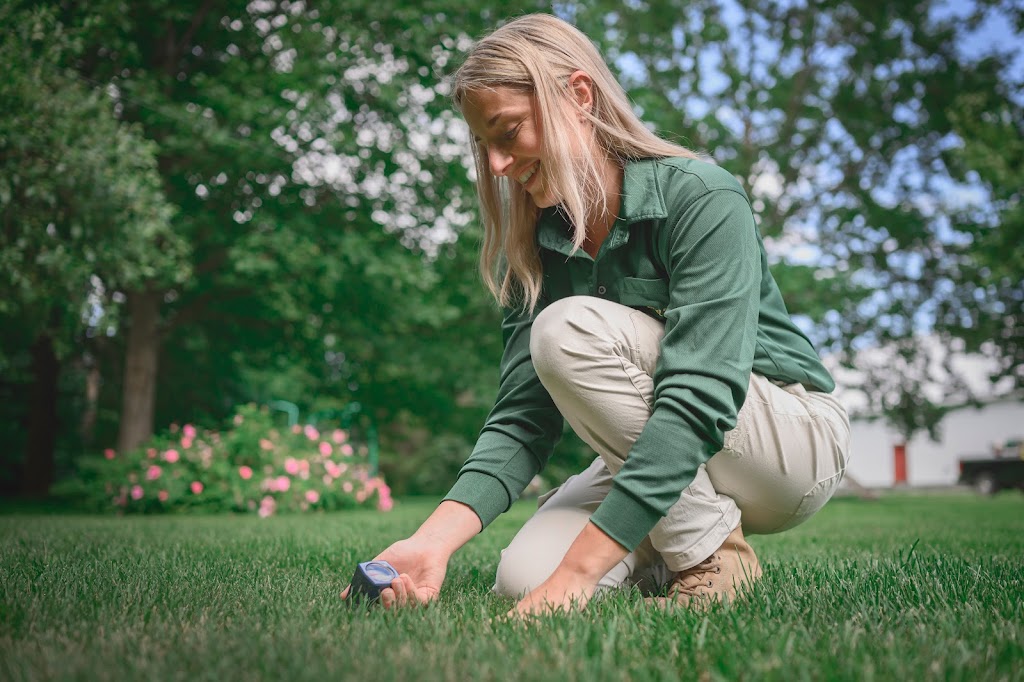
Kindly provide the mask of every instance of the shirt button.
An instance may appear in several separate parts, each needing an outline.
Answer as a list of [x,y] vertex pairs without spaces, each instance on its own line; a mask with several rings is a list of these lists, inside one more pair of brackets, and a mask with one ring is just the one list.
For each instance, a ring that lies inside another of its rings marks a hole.
[[607,292],[607,288],[602,285],[597,288],[597,293],[600,295],[605,295]]

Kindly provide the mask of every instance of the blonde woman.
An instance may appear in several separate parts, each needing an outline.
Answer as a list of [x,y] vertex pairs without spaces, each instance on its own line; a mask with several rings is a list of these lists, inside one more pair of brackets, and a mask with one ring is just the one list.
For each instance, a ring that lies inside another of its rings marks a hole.
[[474,450],[446,498],[416,533],[379,554],[402,573],[381,596],[385,608],[430,601],[439,594],[450,556],[510,506],[546,463],[565,421],[600,455],[591,466],[540,499],[539,509],[501,554],[494,592],[519,598],[515,612],[529,614],[584,605],[598,590],[634,585],[662,590],[659,605],[682,606],[738,597],[761,576],[761,565],[743,533],[776,533],[800,524],[822,507],[840,483],[848,458],[849,424],[845,411],[830,394],[835,385],[806,337],[792,324],[772,276],[745,192],[731,174],[652,134],[634,114],[623,91],[589,40],[571,25],[549,15],[528,15],[511,21],[478,42],[454,77],[454,99],[473,135],[479,197],[485,229],[480,271],[505,312],[499,394]]

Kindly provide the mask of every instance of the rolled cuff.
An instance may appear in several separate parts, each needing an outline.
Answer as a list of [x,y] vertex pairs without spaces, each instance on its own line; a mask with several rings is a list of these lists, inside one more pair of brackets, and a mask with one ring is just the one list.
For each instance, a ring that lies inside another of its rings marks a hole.
[[511,502],[508,491],[498,479],[490,475],[476,471],[465,471],[459,477],[444,499],[459,502],[470,507],[479,517],[484,529],[501,514],[509,509]]
[[591,517],[591,521],[614,540],[630,551],[634,550],[648,535],[663,515],[638,501],[629,493],[613,483],[611,490]]

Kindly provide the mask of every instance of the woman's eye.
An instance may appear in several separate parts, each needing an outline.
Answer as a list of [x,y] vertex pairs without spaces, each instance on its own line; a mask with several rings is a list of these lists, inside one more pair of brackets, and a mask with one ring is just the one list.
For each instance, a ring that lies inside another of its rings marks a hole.
[[506,140],[512,140],[516,138],[519,132],[520,126],[516,126],[508,131],[503,135]]

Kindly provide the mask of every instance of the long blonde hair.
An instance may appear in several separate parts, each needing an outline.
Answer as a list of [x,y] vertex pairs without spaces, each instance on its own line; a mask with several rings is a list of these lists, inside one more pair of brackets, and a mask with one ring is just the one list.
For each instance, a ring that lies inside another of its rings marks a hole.
[[[547,14],[529,14],[509,22],[478,41],[454,75],[452,93],[455,104],[461,108],[468,93],[502,87],[532,94],[541,124],[541,141],[545,154],[545,179],[574,228],[574,252],[586,240],[586,219],[596,211],[607,212],[599,165],[590,155],[573,153],[573,149],[585,149],[579,130],[564,113],[566,103],[589,121],[598,147],[621,165],[632,159],[679,156],[697,158],[693,151],[659,138],[644,125],[632,110],[627,96],[589,39],[569,23]],[[529,195],[513,178],[493,176],[486,155],[477,143],[473,147],[477,176],[476,182],[484,226],[484,237],[480,258],[481,276],[500,305],[534,312],[542,289],[542,268],[535,236],[539,211]],[[568,84],[570,74],[581,70],[592,79],[593,105],[589,111],[580,106]]]

